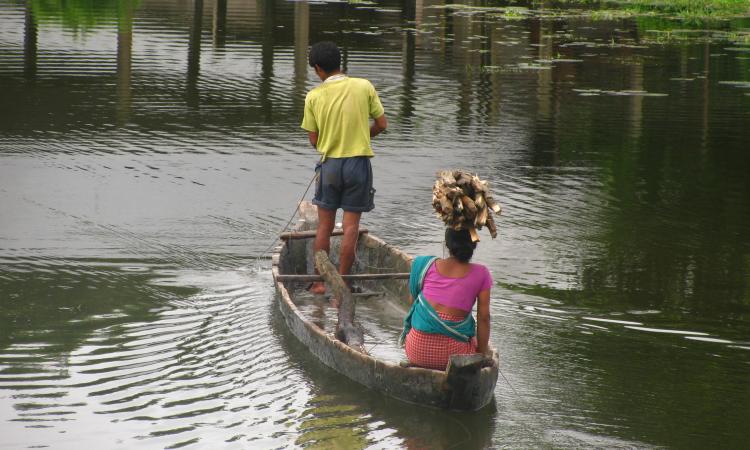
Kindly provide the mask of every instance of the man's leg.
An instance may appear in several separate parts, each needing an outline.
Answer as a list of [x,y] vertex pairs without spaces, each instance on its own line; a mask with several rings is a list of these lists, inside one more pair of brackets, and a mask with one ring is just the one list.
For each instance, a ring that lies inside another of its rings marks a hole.
[[[313,248],[315,253],[319,250],[323,250],[327,253],[330,253],[330,237],[335,225],[336,210],[327,209],[319,206],[317,209],[318,213],[318,225]],[[324,282],[314,282],[310,288],[310,292],[314,294],[324,294],[326,289]]]
[[344,211],[343,216],[343,234],[340,251],[339,266],[339,274],[349,274],[355,258],[355,253],[359,232],[359,224],[362,212],[358,212]]

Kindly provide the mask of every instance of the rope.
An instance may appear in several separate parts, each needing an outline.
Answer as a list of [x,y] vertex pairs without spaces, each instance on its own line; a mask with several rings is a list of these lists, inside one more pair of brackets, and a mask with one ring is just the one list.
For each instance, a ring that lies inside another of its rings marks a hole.
[[498,365],[498,371],[502,376],[505,381],[514,393],[516,396],[521,397],[506,377]]
[[255,259],[256,263],[256,267],[260,267],[260,261],[261,257],[267,253],[276,243],[280,237],[288,228],[298,213],[300,206],[304,200],[312,185],[316,180],[318,176],[318,172],[316,171],[298,202],[290,218],[281,230],[281,231],[276,234],[273,239],[267,247],[261,252],[257,255]]

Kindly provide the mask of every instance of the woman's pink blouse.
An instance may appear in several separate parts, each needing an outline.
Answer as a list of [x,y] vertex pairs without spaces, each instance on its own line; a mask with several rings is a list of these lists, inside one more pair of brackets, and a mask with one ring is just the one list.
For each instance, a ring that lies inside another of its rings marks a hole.
[[423,285],[423,296],[432,303],[460,309],[466,311],[471,311],[473,307],[479,292],[490,289],[493,281],[491,275],[485,266],[478,264],[470,264],[470,270],[466,276],[459,278],[454,278],[443,276],[437,270],[434,262],[426,274]]

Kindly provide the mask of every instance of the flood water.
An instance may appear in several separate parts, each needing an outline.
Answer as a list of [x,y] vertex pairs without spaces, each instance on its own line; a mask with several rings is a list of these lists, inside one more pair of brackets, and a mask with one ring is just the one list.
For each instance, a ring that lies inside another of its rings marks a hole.
[[[667,33],[676,24],[658,19],[608,19],[446,6],[438,0],[315,3],[262,0],[109,0],[101,2],[0,0],[0,447],[292,448],[742,448],[750,440],[750,69],[750,21],[737,19],[698,29]],[[442,254],[442,227],[430,208],[431,186],[437,169],[463,167],[489,180],[504,209],[496,241],[484,234],[475,258],[493,272],[491,340],[500,352],[502,370],[493,405],[476,413],[455,413],[410,406],[368,391],[319,364],[286,329],[275,306],[268,250],[309,183],[316,157],[300,127],[305,92],[318,83],[305,61],[309,44],[332,39],[342,47],[346,72],[370,79],[378,90],[391,125],[375,142],[376,209],[362,218],[365,227],[412,254]]]

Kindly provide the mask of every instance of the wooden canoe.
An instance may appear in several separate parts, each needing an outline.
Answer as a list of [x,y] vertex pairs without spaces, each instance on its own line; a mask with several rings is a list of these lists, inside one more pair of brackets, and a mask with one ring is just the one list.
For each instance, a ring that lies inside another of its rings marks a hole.
[[[486,359],[478,355],[453,357],[447,369],[443,371],[414,367],[406,367],[397,361],[379,359],[351,348],[302,314],[295,303],[295,292],[300,292],[310,279],[297,276],[314,274],[311,233],[305,233],[317,228],[317,214],[313,205],[305,203],[300,208],[301,220],[276,249],[272,258],[272,270],[277,292],[277,303],[289,329],[321,362],[347,377],[371,389],[406,402],[456,410],[477,410],[491,403],[498,376],[499,362],[496,350],[492,349],[492,359]],[[409,273],[412,257],[368,232],[362,232],[358,241],[357,257],[352,273]],[[376,301],[399,303],[395,307],[407,311],[409,303],[407,280],[402,276],[383,276],[368,280],[366,275],[356,281],[365,289],[385,291],[389,294]],[[335,257],[338,252],[338,239],[334,233],[330,253]]]

